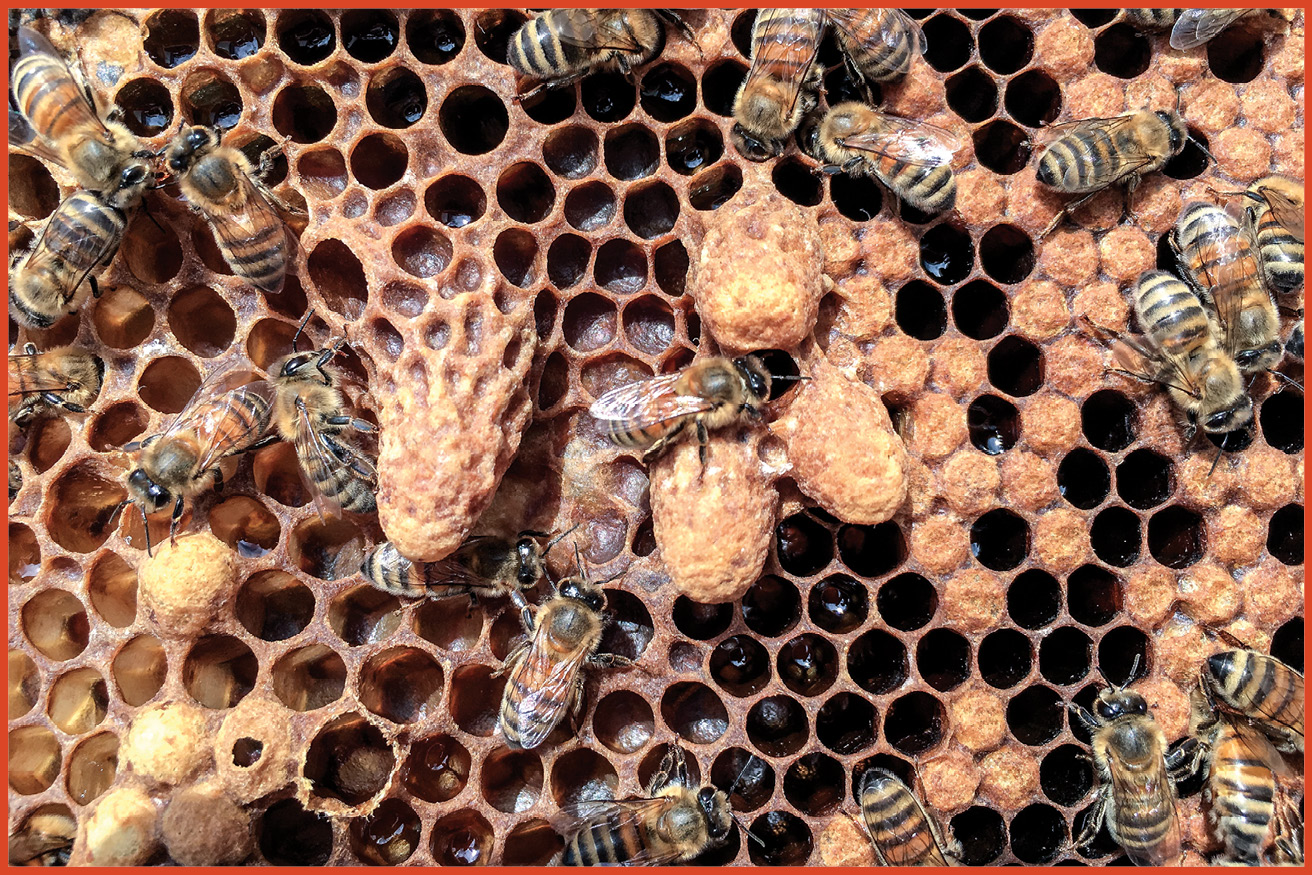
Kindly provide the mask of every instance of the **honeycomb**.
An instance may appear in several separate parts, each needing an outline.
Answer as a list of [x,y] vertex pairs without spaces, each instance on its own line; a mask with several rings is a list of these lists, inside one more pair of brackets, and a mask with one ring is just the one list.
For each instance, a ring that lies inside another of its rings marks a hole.
[[[1200,625],[1222,628],[1303,668],[1303,393],[1265,376],[1254,382],[1254,429],[1186,446],[1165,393],[1113,376],[1079,319],[1125,330],[1128,283],[1170,257],[1163,238],[1185,201],[1240,189],[1268,171],[1304,176],[1303,13],[1286,28],[1249,18],[1201,49],[1180,54],[1106,10],[917,10],[929,48],[907,79],[875,89],[885,108],[967,134],[956,211],[932,217],[898,205],[870,181],[824,176],[792,145],[779,159],[752,164],[727,145],[733,96],[746,71],[752,10],[687,12],[698,46],[672,33],[662,57],[628,79],[605,72],[521,106],[504,53],[523,11],[138,10],[61,13],[36,25],[79,59],[97,96],[155,149],[183,122],[216,125],[251,153],[282,143],[273,190],[308,214],[287,288],[264,296],[233,278],[205,225],[170,186],[148,194],[102,284],[104,296],[47,331],[9,330],[10,344],[81,344],[106,359],[106,384],[88,415],[44,419],[10,439],[23,479],[9,519],[9,831],[123,811],[155,861],[195,861],[203,843],[180,851],[188,816],[253,827],[252,864],[526,864],[546,862],[562,844],[550,821],[563,805],[640,793],[670,743],[686,748],[693,776],[729,791],[740,829],[699,863],[869,863],[866,839],[851,822],[853,777],[875,764],[912,776],[971,864],[1125,862],[1104,833],[1086,858],[1071,845],[1094,799],[1086,736],[1065,713],[1133,669],[1170,741],[1187,732],[1187,693],[1212,642]],[[374,518],[320,519],[301,485],[291,448],[278,444],[243,458],[223,489],[189,503],[184,528],[210,533],[236,551],[238,588],[199,634],[159,626],[137,598],[145,545],[140,517],[118,515],[129,441],[158,430],[190,397],[217,356],[232,350],[264,368],[286,351],[307,308],[313,340],[348,336],[343,366],[379,396],[404,379],[407,345],[486,355],[493,323],[524,327],[531,343],[505,351],[505,367],[527,372],[528,426],[481,529],[563,531],[571,525],[593,578],[604,579],[613,620],[602,649],[640,659],[638,669],[589,672],[585,711],[536,751],[510,751],[493,732],[503,681],[495,671],[524,632],[505,603],[402,602],[361,582],[358,558],[382,536]],[[645,466],[605,443],[585,413],[590,400],[617,383],[686,365],[705,339],[684,283],[704,218],[749,183],[772,185],[819,220],[831,280],[812,338],[827,359],[881,392],[914,459],[910,499],[889,523],[848,526],[780,482],[783,504],[764,576],[735,604],[700,605],[672,592],[653,536]],[[1101,194],[1046,240],[1037,236],[1063,202],[1037,186],[1031,160],[1042,124],[1177,103],[1198,142],[1152,176],[1134,193],[1135,222],[1121,222],[1121,192]],[[11,245],[68,193],[37,159],[9,156]],[[189,727],[186,769],[171,778],[125,762],[129,726],[145,717]],[[1195,790],[1180,800],[1190,860],[1212,852]],[[824,102],[859,94],[828,38]]]

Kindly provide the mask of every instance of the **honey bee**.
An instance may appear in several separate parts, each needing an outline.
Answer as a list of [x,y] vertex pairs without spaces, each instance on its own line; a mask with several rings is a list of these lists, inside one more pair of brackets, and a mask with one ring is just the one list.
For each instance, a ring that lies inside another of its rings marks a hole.
[[1092,749],[1099,782],[1098,794],[1085,828],[1076,841],[1077,848],[1088,846],[1105,822],[1109,833],[1134,863],[1141,865],[1178,865],[1181,858],[1181,828],[1176,811],[1173,775],[1188,767],[1189,751],[1183,747],[1167,755],[1166,739],[1148,711],[1147,701],[1137,692],[1111,686],[1099,694],[1092,713],[1075,703],[1068,705],[1072,715],[1092,736]]
[[1124,9],[1123,14],[1123,19],[1139,30],[1150,31],[1164,30],[1171,27],[1177,19],[1178,9]]
[[508,63],[520,75],[542,80],[541,84],[514,98],[521,103],[545,89],[561,87],[601,69],[615,69],[624,74],[656,58],[662,51],[666,42],[665,21],[675,24],[692,42],[692,34],[676,13],[666,10],[561,8],[542,12],[519,28],[512,37],[508,49]]
[[1170,40],[1171,47],[1177,50],[1187,50],[1201,46],[1209,42],[1241,18],[1264,12],[1260,9],[1250,8],[1246,9],[1183,9],[1172,29]]
[[763,160],[781,152],[785,138],[797,129],[803,117],[816,107],[823,69],[816,61],[827,20],[825,11],[818,9],[761,9],[754,23],[751,40],[751,67],[734,101],[733,115],[736,122],[729,136],[740,154],[752,160]]
[[859,800],[864,821],[880,864],[884,866],[941,866],[956,865],[958,851],[945,842],[939,827],[908,786],[890,771],[873,767],[863,774],[860,785]]
[[631,664],[631,660],[614,654],[598,654],[605,621],[603,617],[604,596],[600,586],[589,583],[580,561],[580,575],[561,580],[552,598],[538,608],[536,615],[526,606],[521,608],[521,617],[530,638],[508,655],[504,669],[508,674],[499,716],[499,725],[508,745],[513,748],[532,749],[540,746],[566,715],[576,712],[582,703],[583,687],[580,670],[585,664],[613,667]]
[[10,456],[8,460],[8,484],[9,500],[11,503],[23,486],[23,475],[14,457]]
[[274,395],[271,422],[278,435],[294,446],[303,472],[311,483],[321,514],[335,515],[342,509],[355,513],[369,513],[376,509],[375,491],[377,476],[373,463],[366,455],[342,439],[341,435],[348,427],[359,433],[374,434],[378,430],[371,423],[348,415],[348,403],[340,388],[340,376],[326,366],[344,344],[344,339],[325,349],[302,352],[296,350],[296,339],[300,332],[293,339],[293,352],[277,361],[271,370]]
[[956,181],[950,165],[954,154],[960,147],[960,140],[954,133],[935,126],[881,113],[862,103],[851,101],[832,107],[819,126],[817,143],[821,154],[830,163],[825,171],[873,176],[912,206],[927,212],[941,212],[955,205]]
[[272,196],[259,181],[267,175],[278,152],[277,147],[263,152],[258,171],[240,150],[222,145],[219,131],[195,125],[181,130],[166,149],[167,168],[176,176],[180,188],[187,201],[210,221],[220,253],[236,275],[264,292],[275,293],[283,288],[289,249],[288,235],[281,218],[271,202]]
[[1280,797],[1277,803],[1273,828],[1274,839],[1269,855],[1269,861],[1272,865],[1283,866],[1301,866],[1305,865],[1304,844],[1304,826],[1301,811],[1301,796],[1297,802],[1288,796],[1284,791],[1280,791]]
[[840,47],[851,64],[868,79],[880,82],[899,78],[909,71],[914,57],[923,54],[927,46],[926,38],[918,23],[904,12],[894,9],[857,8],[825,10],[826,18],[832,24]]
[[[1146,346],[1122,335],[1114,352],[1121,366],[1112,370],[1143,381],[1160,383],[1166,389],[1177,407],[1185,413],[1191,438],[1194,428],[1201,427],[1205,432],[1221,434],[1245,427],[1253,418],[1253,405],[1235,363],[1216,342],[1207,313],[1198,297],[1185,283],[1165,271],[1155,270],[1144,273],[1135,290],[1135,312],[1145,332]],[[1138,370],[1144,363],[1153,369],[1150,374]]]
[[1187,204],[1171,234],[1171,244],[1185,272],[1204,302],[1210,304],[1221,334],[1221,345],[1244,374],[1267,370],[1279,361],[1282,352],[1279,317],[1273,300],[1263,287],[1255,252],[1236,220],[1219,207],[1203,202]]
[[38,416],[60,410],[83,414],[98,395],[103,381],[105,366],[102,359],[82,349],[67,346],[40,354],[32,343],[27,343],[23,353],[9,355],[9,417],[16,425],[25,426]]
[[1300,316],[1292,327],[1286,340],[1284,347],[1286,355],[1301,361],[1304,359],[1304,335],[1303,318]]
[[590,408],[591,415],[602,423],[610,440],[621,447],[648,447],[643,458],[651,458],[660,453],[691,424],[699,439],[701,462],[705,464],[710,430],[720,429],[740,420],[744,415],[759,419],[762,406],[770,394],[771,376],[759,358],[750,355],[732,359],[711,356],[676,373],[660,375],[611,390],[594,401]]
[[1203,799],[1210,807],[1207,813],[1209,824],[1222,843],[1225,861],[1230,864],[1259,865],[1262,852],[1271,838],[1275,817],[1277,789],[1275,774],[1288,772],[1281,758],[1268,741],[1254,730],[1247,719],[1227,714],[1213,714],[1210,720],[1197,730],[1204,739],[1201,760],[1208,763],[1208,776]]
[[1268,176],[1254,182],[1244,194],[1254,202],[1245,208],[1245,226],[1255,241],[1266,286],[1275,294],[1291,294],[1304,285],[1304,208],[1303,185],[1293,180],[1277,176]]
[[148,437],[139,444],[140,454],[137,464],[127,475],[128,502],[137,504],[146,528],[148,555],[151,549],[147,514],[164,508],[170,501],[174,501],[170,535],[174,537],[183,512],[185,499],[198,495],[223,481],[219,463],[227,457],[260,447],[277,437],[267,435],[275,389],[265,380],[238,386],[240,374],[229,365],[215,372],[196,392],[186,406],[161,433]]
[[1060,192],[1085,195],[1064,208],[1043,231],[1043,237],[1097,193],[1114,184],[1124,182],[1128,198],[1137,187],[1143,175],[1159,169],[1170,159],[1183,150],[1190,135],[1184,121],[1176,110],[1142,111],[1110,118],[1094,118],[1053,126],[1054,129],[1068,128],[1041,152],[1036,175],[1041,184]]
[[31,816],[23,826],[10,837],[8,860],[10,866],[62,866],[67,865],[76,832],[76,824],[70,815],[56,812],[40,811]]
[[573,821],[566,829],[566,844],[559,861],[564,866],[634,865],[665,865],[687,861],[724,842],[734,824],[727,795],[713,786],[694,787],[689,777],[683,750],[673,745],[647,786],[647,798],[624,801],[607,800],[585,803],[572,809]]
[[106,204],[124,212],[137,204],[152,175],[149,160],[155,156],[128,129],[115,119],[102,119],[95,109],[93,96],[45,37],[26,26],[18,28],[17,40],[20,56],[12,71],[12,90],[18,112],[9,112],[9,139],[11,146],[56,163],[70,171],[80,187],[100,194]]
[[1219,702],[1223,709],[1252,718],[1282,752],[1302,752],[1304,745],[1304,676],[1274,657],[1246,649],[1233,649],[1214,654],[1207,659],[1203,675],[1203,685],[1212,700]]

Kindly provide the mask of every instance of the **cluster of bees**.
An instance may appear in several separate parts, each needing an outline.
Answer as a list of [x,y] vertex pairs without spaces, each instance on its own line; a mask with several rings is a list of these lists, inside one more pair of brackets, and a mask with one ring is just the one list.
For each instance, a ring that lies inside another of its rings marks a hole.
[[[221,253],[236,276],[267,293],[281,290],[292,246],[284,205],[262,184],[277,147],[254,162],[205,127],[183,127],[163,150],[152,152],[110,114],[103,118],[82,78],[39,33],[19,29],[9,144],[66,168],[79,187],[56,207],[35,243],[10,270],[10,315],[25,327],[46,328],[99,293],[94,273],[115,255],[130,216],[148,190],[175,183],[189,204],[211,223]],[[1170,864],[1181,858],[1175,782],[1206,768],[1211,821],[1229,863],[1302,863],[1302,820],[1281,781],[1291,770],[1284,757],[1303,751],[1303,677],[1284,663],[1236,645],[1203,666],[1195,733],[1170,751],[1141,694],[1111,684],[1090,711],[1072,704],[1072,715],[1091,735],[1099,798],[1077,845],[1087,844],[1104,825],[1135,863]],[[1302,359],[1302,321],[1283,339],[1276,300],[1303,286],[1303,185],[1282,177],[1266,177],[1242,193],[1241,217],[1202,201],[1187,205],[1170,237],[1182,277],[1151,270],[1136,283],[1133,305],[1145,335],[1114,337],[1118,361],[1125,374],[1163,385],[1194,428],[1220,434],[1247,426],[1254,416],[1244,379],[1273,369],[1286,354]],[[751,33],[751,66],[734,103],[733,144],[750,161],[778,156],[792,136],[823,172],[871,176],[915,208],[935,213],[953,208],[957,188],[950,163],[962,144],[955,133],[881,112],[868,102],[842,101],[817,118],[820,44],[829,27],[856,78],[878,83],[904,76],[927,43],[918,23],[900,10],[760,10]],[[303,352],[297,346],[312,311],[264,380],[232,361],[216,370],[165,430],[126,448],[140,454],[126,476],[127,498],[145,516],[172,507],[171,534],[177,531],[186,501],[222,483],[221,461],[280,439],[292,443],[321,514],[375,511],[374,426],[354,414],[333,361],[345,340]],[[629,660],[598,652],[605,623],[603,582],[590,581],[575,548],[577,575],[550,582],[545,557],[571,530],[556,536],[524,531],[515,540],[475,536],[442,562],[415,563],[385,541],[368,553],[359,571],[378,589],[410,597],[509,597],[529,636],[508,656],[499,730],[511,748],[537,748],[581,704],[584,666],[621,667]],[[734,821],[725,791],[690,782],[683,751],[674,745],[641,800],[597,802],[576,813],[561,859],[566,864],[656,864],[687,860],[726,839]],[[613,443],[655,455],[679,438],[696,435],[704,464],[711,431],[762,415],[774,379],[760,358],[706,358],[678,372],[623,386],[599,397],[589,409]],[[669,24],[695,43],[694,33],[671,11],[571,9],[547,11],[526,22],[509,43],[508,63],[537,84],[516,99],[571,83],[598,69],[632,70],[661,54]],[[1055,191],[1081,196],[1061,211],[1045,234],[1096,193],[1119,183],[1129,192],[1183,149],[1190,135],[1178,111],[1145,111],[1060,125],[1038,160],[1038,180]],[[868,769],[859,782],[860,809],[881,863],[943,866],[959,855],[905,781],[888,770]],[[40,351],[30,344],[10,359],[10,419],[21,428],[40,415],[84,412],[99,393],[105,363],[84,349]],[[1146,29],[1172,27],[1172,47],[1197,48],[1249,10],[1128,10],[1126,19]],[[546,578],[553,594],[536,607],[524,595]]]

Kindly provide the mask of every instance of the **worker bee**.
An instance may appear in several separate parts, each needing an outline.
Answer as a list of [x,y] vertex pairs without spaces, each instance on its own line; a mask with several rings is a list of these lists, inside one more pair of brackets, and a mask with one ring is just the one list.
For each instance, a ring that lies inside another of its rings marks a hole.
[[1203,202],[1193,202],[1186,206],[1171,234],[1171,244],[1186,274],[1203,300],[1211,305],[1221,336],[1221,346],[1245,374],[1266,370],[1279,361],[1282,352],[1279,317],[1273,300],[1263,287],[1255,252],[1236,220],[1219,207]]
[[521,617],[530,639],[516,647],[507,657],[504,670],[509,673],[499,714],[499,725],[508,745],[513,748],[532,749],[540,746],[566,715],[576,712],[582,703],[583,687],[580,670],[585,664],[613,667],[631,664],[629,659],[613,654],[597,654],[605,622],[603,616],[604,596],[600,586],[588,582],[576,548],[579,576],[562,579],[551,599],[537,609],[536,615],[526,606],[521,607]]
[[[1247,426],[1253,418],[1252,400],[1245,390],[1237,365],[1216,342],[1207,314],[1200,300],[1186,284],[1165,271],[1155,270],[1144,273],[1135,290],[1135,311],[1145,332],[1146,345],[1121,335],[1114,350],[1119,366],[1115,371],[1143,381],[1159,383],[1166,389],[1176,406],[1185,413],[1191,438],[1196,426],[1208,433],[1222,434]],[[1145,365],[1153,369],[1146,374],[1142,369]]]
[[303,472],[309,480],[321,514],[335,515],[342,509],[355,513],[369,513],[376,509],[375,491],[377,475],[373,462],[362,452],[341,437],[347,428],[368,435],[378,431],[371,423],[349,415],[347,401],[340,388],[341,376],[326,366],[344,344],[345,339],[323,349],[303,352],[295,351],[299,329],[293,340],[293,353],[280,358],[271,369],[274,398],[271,421],[278,435],[294,446]]
[[147,514],[164,508],[170,501],[174,502],[170,534],[174,537],[183,512],[185,499],[198,495],[223,481],[219,465],[223,459],[262,446],[277,437],[266,437],[270,422],[274,391],[270,382],[260,381],[239,386],[241,372],[232,370],[229,364],[213,374],[198,390],[186,406],[161,433],[149,437],[139,443],[140,455],[137,464],[126,476],[128,501],[137,504],[146,527],[147,551],[151,550]]
[[770,394],[771,376],[759,358],[749,355],[733,359],[714,357],[703,359],[676,373],[660,375],[611,390],[594,401],[590,408],[591,415],[601,422],[609,439],[621,447],[648,447],[643,458],[651,458],[660,453],[691,424],[696,431],[702,464],[706,462],[709,431],[722,428],[740,420],[744,415],[759,419],[762,406]]
[[939,127],[882,113],[860,102],[851,101],[834,106],[825,116],[818,129],[817,142],[820,153],[829,163],[825,171],[873,176],[912,206],[927,212],[941,212],[955,205],[956,183],[951,167],[952,158],[962,145],[955,134]]
[[1178,9],[1124,9],[1123,14],[1123,19],[1137,29],[1143,31],[1153,31],[1164,30],[1171,27],[1177,19]]
[[860,808],[878,860],[882,866],[946,866],[956,864],[959,850],[945,842],[939,827],[907,785],[891,772],[878,768],[870,768],[862,775],[859,794]]
[[221,145],[221,134],[216,130],[195,125],[181,130],[166,149],[167,168],[176,176],[180,188],[187,201],[210,221],[220,253],[236,275],[264,292],[275,293],[283,287],[290,245],[282,219],[271,202],[272,196],[260,181],[267,175],[278,152],[276,148],[263,152],[258,171],[239,149]]
[[40,353],[33,344],[27,343],[22,354],[10,354],[9,359],[8,381],[9,387],[9,417],[16,425],[25,426],[38,416],[60,410],[76,413],[84,413],[97,396],[103,383],[105,364],[101,358],[79,348],[65,347]]
[[1105,822],[1110,834],[1134,863],[1141,865],[1178,865],[1181,858],[1181,827],[1177,816],[1173,775],[1188,769],[1190,758],[1187,747],[1167,753],[1166,737],[1148,712],[1147,701],[1138,693],[1110,685],[1097,696],[1092,713],[1074,702],[1068,705],[1072,715],[1092,736],[1092,750],[1100,788],[1084,830],[1076,840],[1076,847],[1087,847]]
[[1285,341],[1284,347],[1286,355],[1301,361],[1304,359],[1304,332],[1303,319],[1301,314],[1292,327]]
[[679,16],[669,10],[561,8],[542,12],[519,28],[510,41],[507,61],[517,74],[542,80],[541,84],[516,97],[517,102],[526,100],[544,89],[562,87],[601,69],[615,69],[624,74],[656,58],[662,51],[666,42],[665,21],[680,28],[691,41],[693,36]]
[[1172,48],[1179,50],[1187,50],[1201,46],[1209,42],[1241,18],[1265,12],[1260,9],[1249,8],[1245,9],[1183,9],[1173,27],[1169,41]]
[[752,160],[763,160],[781,152],[785,138],[797,129],[803,117],[816,107],[823,69],[816,61],[827,19],[825,10],[817,9],[762,9],[757,14],[751,37],[751,66],[734,102],[733,113],[735,121],[730,137],[740,154]]
[[1244,193],[1252,202],[1245,208],[1245,226],[1255,241],[1264,279],[1269,290],[1276,294],[1291,294],[1304,284],[1304,208],[1303,185],[1293,180],[1277,176],[1267,176],[1254,182]]
[[525,531],[514,541],[494,536],[477,536],[467,539],[450,557],[434,562],[415,562],[404,557],[391,542],[382,542],[365,556],[360,573],[377,588],[402,596],[442,598],[460,595],[494,598],[509,595],[522,608],[522,592],[533,588],[546,574],[545,559],[551,548],[577,527],[573,527],[542,545],[540,539],[546,537],[545,533]]
[[1246,718],[1224,713],[1214,714],[1196,732],[1204,739],[1201,760],[1209,766],[1203,799],[1209,806],[1207,814],[1209,824],[1223,845],[1225,861],[1230,864],[1259,865],[1262,852],[1271,839],[1274,825],[1277,793],[1276,775],[1289,772],[1280,756],[1266,739],[1256,732]]
[[8,860],[10,866],[62,866],[67,865],[76,833],[76,824],[70,814],[57,811],[41,810],[29,817],[23,826],[10,837]]
[[115,119],[103,120],[96,111],[92,95],[45,37],[26,26],[18,28],[17,40],[20,56],[12,71],[12,90],[18,112],[9,112],[9,145],[66,167],[80,187],[100,194],[106,204],[124,212],[136,205],[152,176],[150,161],[154,156],[128,129]]
[[870,8],[824,10],[827,20],[833,25],[838,44],[851,64],[868,79],[881,82],[901,77],[909,71],[914,57],[923,54],[927,46],[926,38],[918,23],[901,10]]
[[1226,710],[1252,718],[1283,752],[1302,752],[1304,745],[1304,676],[1274,657],[1246,649],[1233,649],[1214,654],[1207,659],[1203,675],[1203,685],[1209,696]]
[[1085,195],[1064,208],[1042,233],[1045,237],[1065,218],[1102,190],[1116,183],[1125,183],[1128,198],[1137,187],[1143,175],[1161,168],[1165,163],[1184,149],[1189,136],[1184,120],[1176,110],[1153,111],[1146,110],[1116,117],[1089,119],[1053,126],[1057,130],[1068,129],[1045,147],[1038,160],[1037,177],[1042,184],[1059,192]]
[[1284,789],[1279,789],[1273,828],[1274,839],[1268,857],[1271,865],[1284,866],[1301,866],[1305,865],[1304,844],[1304,822],[1301,810],[1302,796],[1295,802]]
[[733,827],[734,822],[726,793],[711,786],[695,787],[690,779],[683,750],[676,745],[671,747],[647,787],[647,798],[623,801],[607,800],[584,803],[571,809],[572,820],[566,827],[566,844],[558,863],[567,866],[634,865],[665,865],[687,861],[724,842]]

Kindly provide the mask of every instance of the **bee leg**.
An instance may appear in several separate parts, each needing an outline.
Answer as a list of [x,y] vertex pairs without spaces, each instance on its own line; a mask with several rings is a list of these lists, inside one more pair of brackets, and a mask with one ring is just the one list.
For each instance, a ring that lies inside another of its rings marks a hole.
[[176,499],[170,522],[170,543],[176,543],[176,534],[179,527],[184,508],[184,499],[180,494]]
[[94,276],[89,274],[87,280],[90,286],[93,298],[98,300],[101,296],[101,293],[98,282]]
[[1068,705],[1068,709],[1071,714],[1081,725],[1084,729],[1092,735],[1096,733],[1099,728],[1099,723],[1093,715],[1084,708],[1073,702]]
[[699,457],[702,471],[704,471],[706,465],[709,446],[709,439],[707,429],[703,421],[699,418],[696,423],[697,435],[699,443]]
[[1132,173],[1127,179],[1125,186],[1125,195],[1122,220],[1129,219],[1134,225],[1139,225],[1136,215],[1133,208],[1133,193],[1137,188],[1141,179],[1141,175],[1137,173]]
[[1095,839],[1105,823],[1109,798],[1109,787],[1105,786],[1099,790],[1088,819],[1080,834],[1074,841],[1074,847],[1078,849],[1086,848]]
[[594,654],[589,660],[590,664],[605,668],[627,667],[635,664],[634,660],[617,654],[610,653]]
[[45,392],[41,396],[47,403],[73,413],[86,413],[86,408],[81,405],[67,401],[60,396],[52,392]]
[[535,97],[541,92],[571,85],[583,77],[582,73],[576,73],[558,79],[543,81],[528,91],[513,96],[512,100],[517,103],[522,103]]
[[1178,783],[1195,774],[1210,761],[1211,750],[1209,745],[1203,740],[1196,737],[1188,738],[1174,750],[1167,753],[1165,757],[1165,763],[1172,780]]

